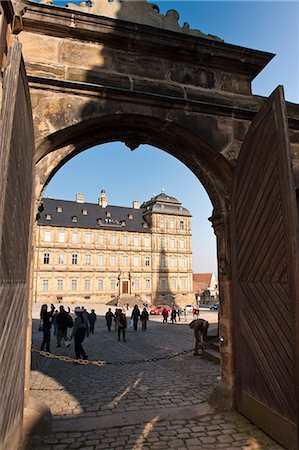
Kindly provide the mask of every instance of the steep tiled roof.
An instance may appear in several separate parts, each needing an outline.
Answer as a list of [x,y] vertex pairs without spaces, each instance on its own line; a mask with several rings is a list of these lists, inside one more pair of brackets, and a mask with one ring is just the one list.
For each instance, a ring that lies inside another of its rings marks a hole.
[[202,291],[208,287],[210,286],[211,280],[213,274],[211,273],[196,273],[198,274],[193,274],[193,292]]
[[[89,203],[79,203],[72,201],[45,198],[43,201],[44,210],[40,215],[38,222],[39,225],[72,227],[81,228],[108,229],[142,232],[152,232],[143,215],[144,210],[132,208],[108,205],[105,209],[97,204]],[[83,210],[87,210],[87,215],[83,215]],[[46,215],[50,215],[51,220],[46,219]],[[77,220],[75,223],[73,220],[74,216]],[[63,212],[58,212],[60,207]]]

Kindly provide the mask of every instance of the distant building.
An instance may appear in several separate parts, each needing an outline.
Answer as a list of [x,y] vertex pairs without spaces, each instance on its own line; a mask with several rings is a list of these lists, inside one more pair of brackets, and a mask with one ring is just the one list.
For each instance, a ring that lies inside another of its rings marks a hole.
[[198,302],[205,302],[209,303],[219,299],[219,294],[218,281],[214,273],[198,273],[193,275],[193,291]]
[[98,302],[105,303],[116,297],[138,296],[146,302],[184,305],[193,300],[192,283],[192,261],[190,212],[176,199],[162,193],[145,202],[140,206],[138,201],[133,201],[133,207],[109,206],[106,191],[102,190],[97,204],[85,203],[83,194],[77,194],[75,202],[45,198],[43,202],[44,209],[38,221],[37,239],[35,245],[35,273],[34,298],[46,303],[57,302]]

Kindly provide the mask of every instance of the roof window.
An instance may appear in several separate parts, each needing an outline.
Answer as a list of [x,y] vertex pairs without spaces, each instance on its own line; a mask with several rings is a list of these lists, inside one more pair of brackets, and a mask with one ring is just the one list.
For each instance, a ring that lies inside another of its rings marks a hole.
[[128,214],[128,218],[129,220],[133,220],[133,215],[132,214]]
[[111,217],[111,213],[110,212],[106,212],[106,217],[109,218]]
[[61,213],[62,213],[62,207],[58,206],[57,208],[56,206],[56,212]]
[[77,216],[72,216],[72,222],[75,223],[78,221]]
[[46,218],[47,221],[51,221],[52,219],[52,218],[51,214],[46,214],[45,218]]
[[82,212],[82,214],[86,216],[87,214],[88,216],[88,212],[87,209],[83,209]]

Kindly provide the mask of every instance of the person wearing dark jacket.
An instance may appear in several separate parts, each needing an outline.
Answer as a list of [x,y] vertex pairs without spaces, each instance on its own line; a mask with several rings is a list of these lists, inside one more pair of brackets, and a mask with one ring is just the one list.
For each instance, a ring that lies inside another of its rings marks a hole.
[[77,317],[76,317],[70,339],[74,337],[75,345],[75,349],[76,359],[80,359],[82,355],[82,359],[87,359],[88,357],[85,351],[82,346],[84,340],[86,335],[89,335],[88,327],[88,323],[86,317],[84,313],[84,308],[79,307],[75,307],[74,311]]
[[50,346],[51,330],[50,332],[51,326],[51,319],[55,310],[55,308],[53,304],[51,304],[51,311],[48,312],[48,308],[47,304],[43,304],[41,308],[40,315],[41,325],[43,333],[43,340],[41,346],[41,351],[43,351],[45,346],[47,352],[50,352]]
[[137,331],[138,321],[138,320],[140,316],[140,311],[137,305],[135,305],[132,312],[131,317],[131,318],[133,321],[133,327],[134,331]]
[[89,313],[87,318],[89,323],[90,331],[91,334],[94,334],[94,329],[95,323],[97,319],[97,317],[95,313],[95,311],[96,310],[92,309],[90,315]]
[[109,308],[105,316],[106,320],[106,324],[107,324],[108,331],[111,331],[112,321],[113,317],[114,319],[114,314],[112,313],[111,308]]
[[57,347],[61,347],[61,340],[63,339],[66,341],[68,341],[67,333],[67,329],[69,324],[69,316],[62,305],[59,308],[59,312],[56,318],[57,328],[57,332],[56,336],[57,340]]
[[142,330],[145,331],[146,331],[147,327],[147,322],[149,319],[149,315],[146,309],[147,308],[143,308],[143,310],[140,317],[141,322],[142,326]]
[[126,342],[126,336],[127,322],[125,314],[121,311],[123,310],[121,309],[118,310],[118,315],[116,316],[116,320],[118,336],[118,341],[120,341],[120,337],[122,333],[123,341],[124,342]]

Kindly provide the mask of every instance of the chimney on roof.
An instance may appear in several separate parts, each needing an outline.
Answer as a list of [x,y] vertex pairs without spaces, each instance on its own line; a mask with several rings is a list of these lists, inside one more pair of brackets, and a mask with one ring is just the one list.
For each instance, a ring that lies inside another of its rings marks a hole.
[[100,196],[98,200],[99,207],[100,205],[102,208],[106,208],[108,204],[108,202],[105,190],[103,189],[102,188]]
[[84,203],[84,194],[80,193],[77,193],[76,196],[76,202],[79,203]]
[[133,203],[133,208],[135,209],[139,209],[140,208],[140,204],[138,200],[134,200]]

